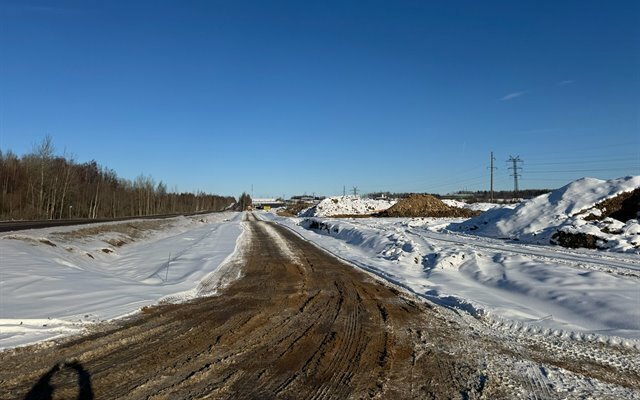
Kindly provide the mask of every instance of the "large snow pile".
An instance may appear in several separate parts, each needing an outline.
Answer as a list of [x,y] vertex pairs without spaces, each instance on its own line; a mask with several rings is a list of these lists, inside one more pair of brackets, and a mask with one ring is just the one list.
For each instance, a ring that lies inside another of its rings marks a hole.
[[490,210],[479,216],[463,222],[451,224],[449,229],[466,231],[478,235],[492,237],[516,239],[527,242],[541,244],[556,243],[571,247],[587,247],[607,249],[626,252],[638,252],[640,248],[640,228],[637,217],[638,205],[636,200],[635,209],[635,217],[622,221],[609,217],[604,203],[619,197],[623,199],[640,187],[640,176],[632,176],[604,181],[592,178],[582,178],[550,193],[542,195],[520,204],[513,209],[502,208]]
[[305,217],[321,217],[340,216],[363,215],[369,215],[383,211],[395,204],[395,201],[389,200],[377,200],[362,198],[355,196],[341,196],[337,197],[330,197],[323,200],[315,206],[301,212],[298,216]]
[[86,324],[124,316],[161,300],[182,300],[206,294],[200,282],[215,278],[213,274],[234,251],[242,230],[240,214],[225,212],[189,218],[181,217],[165,220],[137,220],[122,222],[38,229],[0,234],[0,257],[2,269],[0,285],[0,349],[29,343],[83,330]]

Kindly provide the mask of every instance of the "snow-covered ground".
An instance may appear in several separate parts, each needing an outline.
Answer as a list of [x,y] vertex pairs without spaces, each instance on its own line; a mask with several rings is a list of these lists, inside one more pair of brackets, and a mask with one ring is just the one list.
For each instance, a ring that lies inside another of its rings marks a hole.
[[453,207],[469,209],[475,211],[480,211],[484,212],[496,208],[513,208],[516,206],[511,204],[487,203],[481,203],[483,202],[475,203],[468,203],[461,201],[449,199],[443,199],[442,202],[449,206]]
[[288,218],[262,212],[262,218],[274,221],[286,226],[335,255],[434,302],[467,311],[505,329],[522,329],[552,335],[563,335],[582,338],[594,337],[614,341],[622,340],[640,349],[640,259],[637,255],[604,252],[584,249],[572,250],[547,245],[542,246],[449,232],[443,229],[449,224],[463,222],[458,219],[386,218],[352,219]]
[[[224,212],[195,217],[180,217],[167,220],[137,220],[143,226],[149,225],[149,230],[141,231],[122,222],[19,231],[0,235],[0,348],[12,347],[79,331],[90,323],[124,316],[162,300],[172,301],[191,298],[198,295],[198,283],[210,279],[212,274],[234,252],[242,237],[241,213]],[[119,225],[118,229],[110,230],[109,225]]]
[[619,221],[609,218],[600,221],[588,219],[591,214],[600,216],[601,210],[594,208],[596,204],[626,192],[632,191],[640,187],[640,176],[632,176],[605,181],[592,178],[582,178],[552,192],[521,203],[515,208],[498,208],[490,210],[477,217],[450,226],[451,231],[461,231],[487,237],[516,239],[528,243],[549,244],[556,232],[580,233],[594,235],[600,239],[599,247],[615,251],[628,252],[640,254],[640,225],[637,219],[626,221]]
[[327,198],[323,200],[317,205],[305,210],[300,213],[301,216],[310,217],[316,216],[322,217],[353,215],[367,215],[386,210],[397,202],[390,200],[378,200],[363,198],[356,196],[337,196]]

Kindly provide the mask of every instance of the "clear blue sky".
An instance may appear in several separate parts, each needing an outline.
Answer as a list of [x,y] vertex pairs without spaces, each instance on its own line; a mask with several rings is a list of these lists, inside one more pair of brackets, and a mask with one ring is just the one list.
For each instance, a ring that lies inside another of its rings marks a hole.
[[93,159],[130,179],[144,172],[177,188],[235,195],[254,187],[255,197],[302,193],[341,194],[343,186],[357,186],[364,192],[380,190],[442,192],[488,188],[489,151],[496,155],[496,188],[511,189],[512,181],[505,160],[512,154],[525,160],[521,187],[557,187],[583,175],[605,178],[640,174],[640,1],[189,1],[0,1],[0,6],[0,149],[23,154],[50,133],[60,154],[65,150],[81,162]]

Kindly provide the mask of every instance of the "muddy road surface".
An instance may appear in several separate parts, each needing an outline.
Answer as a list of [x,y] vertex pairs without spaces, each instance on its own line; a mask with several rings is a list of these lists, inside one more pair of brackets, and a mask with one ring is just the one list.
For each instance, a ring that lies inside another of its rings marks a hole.
[[[637,387],[635,372],[602,364],[595,360],[572,369],[573,364],[533,340],[504,344],[503,338],[484,335],[453,311],[430,305],[379,281],[367,274],[338,260],[276,224],[256,220],[251,214],[246,214],[247,244],[238,258],[222,271],[229,283],[216,294],[181,304],[167,304],[147,309],[134,318],[96,327],[94,333],[61,341],[0,352],[0,398],[182,399],[186,398],[235,399],[289,398],[294,399],[383,398],[395,399],[476,398],[557,398],[548,374],[539,373],[541,365],[562,372],[565,379],[597,381],[602,389],[621,388],[622,393],[634,393]],[[201,291],[210,290],[204,281]]]

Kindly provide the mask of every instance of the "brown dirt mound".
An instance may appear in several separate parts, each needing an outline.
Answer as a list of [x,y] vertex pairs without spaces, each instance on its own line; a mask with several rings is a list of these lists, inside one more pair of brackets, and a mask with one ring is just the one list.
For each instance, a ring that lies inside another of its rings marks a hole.
[[295,203],[297,204],[292,204],[288,205],[285,209],[278,212],[277,214],[281,216],[295,217],[303,210],[312,206],[314,205],[310,203]]
[[480,212],[454,207],[448,206],[440,200],[430,195],[413,195],[405,199],[401,200],[388,209],[378,214],[378,216],[385,217],[472,217],[478,215]]
[[638,218],[640,215],[640,188],[639,188],[632,191],[620,194],[610,199],[598,203],[595,207],[601,211],[601,215],[597,216],[593,214],[588,215],[584,220],[602,220],[608,217],[616,219],[624,223],[631,219]]

